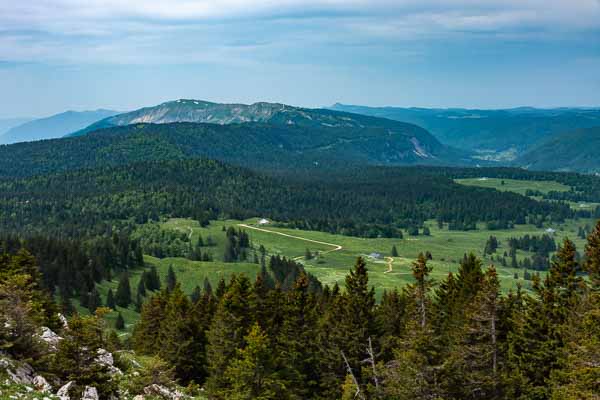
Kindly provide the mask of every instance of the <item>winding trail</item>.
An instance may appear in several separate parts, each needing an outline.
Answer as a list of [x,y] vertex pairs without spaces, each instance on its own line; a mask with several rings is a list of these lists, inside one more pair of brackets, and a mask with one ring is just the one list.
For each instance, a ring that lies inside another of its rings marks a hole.
[[[334,247],[334,248],[320,253],[325,254],[341,250],[344,248],[340,245],[319,241],[298,236],[296,236],[284,233],[266,229],[260,228],[245,224],[238,224],[238,226],[249,229],[278,235],[291,238],[313,243]],[[294,258],[294,260],[299,260],[304,258],[304,256],[299,256]]]
[[388,269],[383,273],[388,273],[393,272],[393,266],[394,258],[392,257],[385,257],[385,259],[388,263]]

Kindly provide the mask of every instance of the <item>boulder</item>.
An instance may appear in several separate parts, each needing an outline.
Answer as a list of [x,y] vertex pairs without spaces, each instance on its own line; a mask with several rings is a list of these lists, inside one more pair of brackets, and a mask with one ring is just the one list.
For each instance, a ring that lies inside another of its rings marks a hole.
[[0,369],[5,370],[8,376],[10,381],[17,384],[28,385],[32,385],[34,377],[34,371],[32,367],[26,363],[16,362],[9,358],[2,357],[0,360]]
[[70,396],[69,393],[70,389],[74,386],[74,382],[73,381],[69,381],[69,382],[61,387],[56,394],[60,399],[61,400],[70,400]]
[[155,396],[159,397],[163,399],[174,400],[181,400],[187,398],[184,394],[176,390],[171,390],[163,385],[154,384],[144,388],[144,393],[150,396]]
[[52,388],[51,386],[43,376],[38,375],[33,378],[33,379],[32,383],[35,389],[40,392],[44,393],[48,393],[51,392]]
[[99,398],[97,390],[95,387],[92,387],[86,386],[84,390],[83,395],[81,400],[99,400]]
[[107,367],[112,375],[121,375],[124,373],[120,369],[114,366],[114,359],[111,353],[104,349],[101,348],[97,350],[97,356],[95,361],[99,364]]
[[47,344],[48,344],[49,348],[55,351],[57,347],[62,338],[50,329],[46,327],[41,327],[42,332],[39,338],[43,341]]
[[66,318],[63,314],[59,313],[58,316],[58,317],[62,324],[64,329],[68,329],[68,322]]

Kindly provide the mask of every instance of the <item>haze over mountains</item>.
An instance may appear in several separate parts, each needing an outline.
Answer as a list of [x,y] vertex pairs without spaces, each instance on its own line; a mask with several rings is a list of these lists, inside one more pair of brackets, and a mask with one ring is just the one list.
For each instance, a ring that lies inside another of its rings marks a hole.
[[600,126],[600,109],[565,108],[549,109],[540,109],[525,107],[501,110],[408,108],[390,107],[369,107],[336,103],[331,109],[368,115],[408,122],[421,126],[429,131],[443,143],[454,147],[478,152],[477,158],[506,162],[512,161],[554,135],[570,131],[574,129]]
[[[62,137],[76,130],[78,130],[94,122],[119,113],[117,111],[100,109],[92,111],[68,111],[45,118],[30,120],[25,120],[18,124],[12,125],[7,131],[0,135],[0,144],[7,144],[57,138]],[[2,131],[0,124],[0,134]]]
[[[70,111],[47,118],[27,122],[11,129],[0,137],[0,144],[68,136],[70,140],[39,144],[22,145],[5,149],[4,169],[15,172],[15,167],[46,159],[44,170],[34,166],[31,170],[41,172],[53,171],[53,165],[60,170],[70,163],[69,169],[81,166],[92,167],[106,162],[122,164],[132,159],[141,160],[164,159],[174,155],[180,158],[211,157],[246,166],[330,166],[346,163],[376,165],[508,165],[540,170],[555,170],[594,173],[600,171],[600,160],[594,155],[600,127],[600,109],[565,108],[544,110],[524,107],[504,110],[438,109],[384,107],[378,108],[337,104],[328,109],[306,109],[278,103],[224,104],[192,99],[179,99],[121,114],[108,110],[77,112]],[[83,165],[51,159],[51,154],[79,161],[87,151],[92,154]],[[73,139],[91,134],[91,138]],[[16,164],[8,165],[10,159]]]
[[352,165],[407,165],[422,164],[445,165],[465,165],[471,163],[467,153],[445,146],[424,129],[412,124],[386,119],[322,109],[305,109],[278,104],[260,103],[251,105],[219,104],[189,100],[179,100],[107,118],[66,138],[56,140],[17,144],[0,148],[0,171],[3,176],[20,176],[24,173],[33,174],[110,165],[120,165],[135,161],[178,159],[206,157],[257,168],[325,168]]

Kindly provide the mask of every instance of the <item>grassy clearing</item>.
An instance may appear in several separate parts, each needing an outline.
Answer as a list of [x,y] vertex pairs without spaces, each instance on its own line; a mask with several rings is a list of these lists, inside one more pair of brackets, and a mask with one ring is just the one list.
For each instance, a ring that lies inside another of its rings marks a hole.
[[[333,250],[333,246],[312,243],[298,239],[267,232],[244,228],[249,233],[254,249],[263,244],[269,254],[276,254],[297,259],[304,264],[306,269],[327,285],[337,283],[343,286],[344,279],[358,256],[366,257],[370,275],[370,281],[375,287],[378,298],[385,289],[399,288],[412,282],[411,264],[420,252],[430,251],[434,257],[430,264],[433,268],[432,276],[439,281],[445,278],[449,272],[456,272],[464,253],[472,252],[484,259],[484,265],[490,265],[490,259],[483,257],[483,250],[490,235],[496,236],[500,242],[499,255],[507,251],[507,238],[542,234],[546,231],[531,225],[518,225],[515,229],[491,231],[484,229],[483,223],[477,231],[448,231],[446,227],[439,229],[434,221],[428,221],[431,235],[412,237],[405,235],[404,239],[367,239],[328,234],[323,232],[296,230],[279,227],[275,223],[259,226],[265,229],[308,239],[342,246],[341,250],[330,252],[310,260],[303,260],[307,247],[314,253]],[[234,220],[214,221],[207,227],[202,227],[195,221],[187,219],[170,219],[161,224],[161,228],[180,230],[191,234],[194,242],[201,234],[205,242],[210,235],[216,246],[205,248],[213,254],[214,262],[191,261],[183,258],[167,258],[161,259],[145,256],[147,265],[155,265],[164,285],[169,266],[172,265],[179,281],[186,292],[190,294],[196,285],[202,286],[206,277],[215,288],[221,276],[227,279],[232,273],[244,273],[253,280],[260,267],[253,263],[222,263],[225,239],[223,228],[243,224],[259,227],[257,218],[244,221]],[[582,252],[585,241],[577,237],[578,226],[593,225],[594,220],[578,220],[552,226],[556,231],[554,235],[557,243],[567,236],[576,243],[578,249]],[[523,270],[497,266],[503,291],[514,289],[519,281],[527,290],[532,282],[523,280]],[[118,308],[126,322],[125,334],[129,333],[139,316],[132,305],[126,309]],[[110,287],[116,292],[118,281],[117,277],[110,282],[103,282],[97,287],[104,300]],[[132,293],[134,298],[142,270],[135,270],[130,272]],[[400,256],[394,257],[392,272],[386,273],[389,263],[383,258],[389,255],[394,244]],[[117,316],[116,311],[107,316],[108,323],[113,327]],[[519,251],[517,258],[521,259],[532,254]],[[371,253],[379,253],[382,257],[378,259],[368,257]],[[519,279],[513,278],[517,272]]]
[[495,189],[501,191],[509,191],[524,195],[525,195],[527,190],[535,190],[543,193],[547,193],[551,191],[557,191],[561,192],[570,190],[570,187],[561,183],[554,181],[535,181],[510,179],[490,178],[483,177],[479,178],[456,179],[455,182],[469,186],[475,186]]
[[[508,250],[506,243],[508,238],[526,235],[539,235],[545,233],[544,229],[539,229],[532,225],[519,225],[515,229],[490,231],[480,226],[478,231],[448,231],[446,227],[441,229],[431,220],[428,224],[431,232],[430,236],[410,237],[406,235],[404,239],[367,239],[328,234],[321,232],[289,229],[278,227],[274,224],[260,227],[273,231],[313,240],[342,246],[341,250],[328,253],[311,260],[302,260],[306,249],[322,252],[333,250],[332,246],[317,244],[268,232],[247,229],[255,247],[263,245],[270,254],[280,254],[288,257],[299,258],[309,272],[313,273],[323,282],[329,284],[337,283],[342,284],[347,273],[354,263],[356,257],[379,253],[382,259],[367,258],[371,281],[379,294],[384,290],[402,286],[412,281],[410,270],[411,264],[419,252],[430,251],[433,255],[433,276],[440,281],[451,271],[455,272],[465,252],[473,252],[483,258],[483,250],[490,235],[496,236],[500,242],[499,254]],[[223,238],[222,227],[237,226],[242,223],[257,227],[257,219],[242,221],[231,220],[214,222],[208,227],[202,228],[194,221],[183,219],[172,219],[161,225],[166,229],[193,230],[193,238],[200,234],[205,238],[210,234],[217,242],[217,246],[212,249],[214,256],[218,258],[222,254]],[[576,242],[580,249],[584,245],[584,241],[577,238],[577,228],[587,223],[591,225],[594,221],[578,220],[554,226],[556,240],[561,241],[564,237],[568,237]],[[519,280],[526,288],[530,283],[522,280],[522,270],[497,266],[502,280],[503,290],[514,288]],[[389,256],[393,245],[397,247],[399,256],[394,258],[393,271],[386,274],[387,263],[382,257]],[[532,255],[525,252],[519,252],[518,259]],[[513,278],[515,272],[521,277],[518,281]],[[236,264],[225,264],[232,267]]]
[[[475,186],[494,189],[501,191],[508,191],[517,193],[525,196],[528,189],[538,191],[545,194],[551,191],[556,191],[560,192],[569,191],[571,187],[555,181],[535,181],[508,179],[491,178],[476,178],[456,179],[455,182],[468,186]],[[575,210],[594,210],[600,203],[586,202],[577,202],[567,201],[571,208]],[[537,200],[544,200],[539,196],[529,196]]]

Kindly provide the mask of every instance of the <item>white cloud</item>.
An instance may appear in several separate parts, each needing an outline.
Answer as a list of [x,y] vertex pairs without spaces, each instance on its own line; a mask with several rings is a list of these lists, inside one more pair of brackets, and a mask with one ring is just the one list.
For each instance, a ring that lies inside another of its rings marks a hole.
[[[600,29],[600,1],[596,0],[253,0],[20,0],[0,0],[0,60],[14,61],[115,63],[176,62],[202,62],[251,63],[253,57],[268,47],[278,48],[305,43],[315,45],[347,41],[359,43],[374,41],[414,40],[482,33],[491,33],[521,40],[525,32],[556,32],[557,36]],[[264,43],[258,47],[251,43]]]

